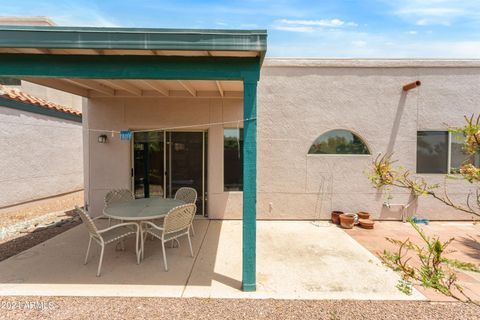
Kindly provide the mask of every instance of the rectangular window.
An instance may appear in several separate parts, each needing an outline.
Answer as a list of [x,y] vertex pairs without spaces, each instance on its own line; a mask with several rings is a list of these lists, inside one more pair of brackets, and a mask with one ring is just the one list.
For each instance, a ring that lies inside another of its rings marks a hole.
[[448,171],[448,131],[417,131],[417,173],[441,173],[446,174]]
[[243,172],[242,168],[243,162],[243,129],[225,128],[224,131],[224,191],[243,191]]
[[477,166],[480,166],[480,155],[467,155],[463,150],[463,134],[451,134],[447,131],[417,131],[417,173],[437,173],[441,174],[454,173],[458,173],[461,166],[466,163],[471,163]]

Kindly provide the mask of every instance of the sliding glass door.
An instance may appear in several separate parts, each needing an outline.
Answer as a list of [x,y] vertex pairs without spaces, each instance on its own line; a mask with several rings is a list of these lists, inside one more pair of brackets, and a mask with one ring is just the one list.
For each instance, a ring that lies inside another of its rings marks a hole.
[[151,132],[139,132],[134,134],[134,188],[134,193],[136,198],[163,197],[164,195],[165,176],[164,163],[164,132],[153,131]]
[[197,214],[206,215],[206,155],[207,133],[202,131],[190,132],[176,132],[153,131],[149,132],[138,132],[134,133],[133,153],[134,157],[133,170],[134,191],[137,198],[150,197],[155,196],[173,198],[177,190],[182,187],[190,187],[195,189],[198,195],[197,202]]

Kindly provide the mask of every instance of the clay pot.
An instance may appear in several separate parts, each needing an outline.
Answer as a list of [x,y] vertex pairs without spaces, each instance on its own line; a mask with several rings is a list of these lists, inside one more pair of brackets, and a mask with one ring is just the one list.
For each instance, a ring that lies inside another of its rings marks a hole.
[[359,224],[361,228],[368,229],[373,229],[374,227],[374,221],[369,219],[359,219]]
[[358,214],[358,218],[361,219],[369,219],[370,217],[370,213],[366,212],[361,212],[363,211],[356,213]]
[[340,220],[340,224],[342,228],[348,229],[352,229],[354,225],[355,221],[355,217],[354,214],[342,214],[339,216]]
[[340,220],[339,216],[345,212],[341,211],[332,211],[331,214],[331,219],[332,223],[339,225],[340,224]]

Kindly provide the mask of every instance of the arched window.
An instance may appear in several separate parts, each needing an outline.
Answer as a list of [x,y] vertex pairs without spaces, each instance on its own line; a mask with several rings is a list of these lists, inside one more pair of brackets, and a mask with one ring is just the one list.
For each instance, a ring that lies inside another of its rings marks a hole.
[[367,146],[363,140],[355,134],[347,130],[338,129],[329,131],[321,135],[317,138],[309,149],[308,154],[350,154],[369,155],[370,152]]

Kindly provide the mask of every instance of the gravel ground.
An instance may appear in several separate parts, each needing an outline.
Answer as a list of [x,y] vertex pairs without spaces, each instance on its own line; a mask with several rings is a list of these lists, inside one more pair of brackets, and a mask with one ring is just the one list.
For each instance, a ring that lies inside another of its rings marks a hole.
[[76,213],[72,210],[55,217],[48,216],[45,221],[39,220],[37,226],[32,226],[7,238],[0,240],[0,261],[4,260],[23,251],[33,247],[61,233],[66,231],[80,223],[80,221]]
[[[471,320],[480,319],[480,308],[470,304],[452,303],[407,302],[328,300],[258,300],[175,298],[114,298],[80,297],[0,297],[0,319],[109,319],[211,319],[349,319],[393,319],[400,320],[404,319],[413,320],[433,319],[437,320],[446,319],[466,319]],[[36,309],[32,306],[26,308],[24,303],[37,303]],[[41,310],[42,303],[46,308]]]
[[2,218],[0,221],[0,228],[8,227],[16,223],[34,219],[48,214],[52,212],[56,212],[63,211],[67,208],[73,208],[75,205],[82,206],[84,202],[83,197],[83,191],[79,191],[50,198],[34,201],[27,203],[9,207],[0,209],[0,215]]

